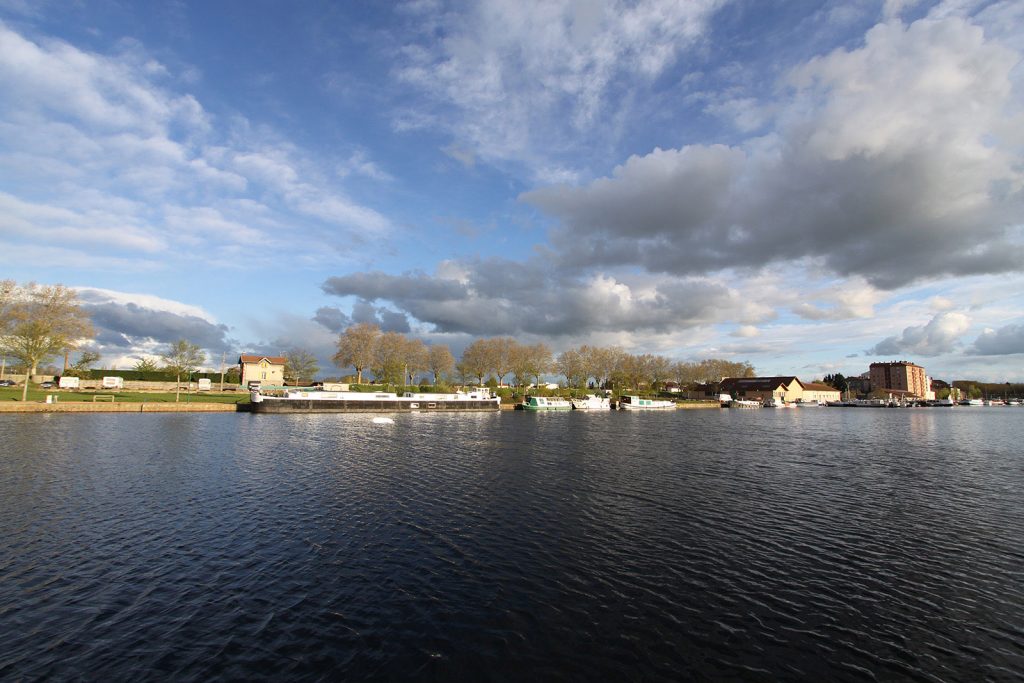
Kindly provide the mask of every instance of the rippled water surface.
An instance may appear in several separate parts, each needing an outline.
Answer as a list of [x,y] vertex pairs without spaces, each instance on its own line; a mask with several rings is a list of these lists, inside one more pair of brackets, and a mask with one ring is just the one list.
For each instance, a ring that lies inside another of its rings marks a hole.
[[2,415],[0,423],[0,679],[177,680],[243,679],[691,680],[1023,680],[1024,672],[1024,408],[939,410],[678,411],[671,413],[396,415],[394,425],[373,425],[370,415]]

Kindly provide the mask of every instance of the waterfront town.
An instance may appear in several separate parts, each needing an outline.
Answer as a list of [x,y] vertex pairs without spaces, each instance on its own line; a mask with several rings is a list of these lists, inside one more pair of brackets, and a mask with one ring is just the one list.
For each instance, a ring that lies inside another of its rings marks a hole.
[[[389,331],[367,323],[352,324],[338,335],[331,363],[343,374],[331,376],[322,371],[317,356],[296,347],[282,354],[241,353],[230,367],[224,351],[218,367],[210,367],[206,351],[183,338],[167,346],[162,354],[141,356],[130,370],[93,368],[103,357],[90,346],[95,329],[74,290],[63,286],[18,285],[4,280],[0,308],[0,398],[51,404],[90,398],[93,403],[132,400],[132,391],[173,397],[180,404],[183,389],[188,405],[193,392],[237,404],[278,394],[327,406],[325,399],[366,403],[366,393],[396,397],[400,394],[422,396],[409,404],[439,405],[434,397],[469,388],[477,400],[481,388],[502,403],[534,409],[565,409],[589,404],[570,404],[569,399],[598,395],[624,408],[663,408],[702,404],[728,407],[849,406],[947,406],[957,404],[1019,405],[1021,386],[934,380],[921,365],[905,360],[871,362],[866,372],[849,378],[837,373],[814,378],[759,375],[750,363],[721,359],[682,361],[651,353],[632,354],[619,347],[583,345],[555,354],[545,343],[523,344],[510,337],[479,338],[463,348],[458,361],[446,345],[428,344],[415,336]],[[530,401],[530,396],[564,397],[564,402]],[[55,359],[64,360],[61,369],[51,365]]]

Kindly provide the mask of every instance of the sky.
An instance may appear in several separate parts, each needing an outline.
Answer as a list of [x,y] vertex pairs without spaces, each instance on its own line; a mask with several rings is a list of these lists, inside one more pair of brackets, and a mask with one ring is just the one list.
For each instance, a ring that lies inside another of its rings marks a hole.
[[556,352],[587,343],[686,360],[717,358],[751,362],[760,375],[861,375],[872,361],[912,360],[941,380],[1024,381],[1024,2],[925,1],[593,0],[413,0],[395,3],[0,0],[0,277],[73,286],[94,321],[103,366],[126,369],[181,337],[205,348],[212,368],[243,353],[278,354],[297,347],[317,354],[327,375],[339,332],[355,322],[370,322],[460,351],[475,338],[509,335],[524,343],[545,342]]

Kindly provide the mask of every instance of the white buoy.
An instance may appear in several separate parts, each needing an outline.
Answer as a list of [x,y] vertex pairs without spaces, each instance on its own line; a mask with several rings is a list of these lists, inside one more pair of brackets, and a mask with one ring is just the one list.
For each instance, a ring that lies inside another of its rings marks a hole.
[[374,417],[371,421],[375,424],[394,424],[394,420],[392,418],[384,417]]

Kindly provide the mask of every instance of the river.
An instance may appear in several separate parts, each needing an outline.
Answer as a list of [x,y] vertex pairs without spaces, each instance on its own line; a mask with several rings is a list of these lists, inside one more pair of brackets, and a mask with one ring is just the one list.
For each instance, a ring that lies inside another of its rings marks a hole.
[[401,414],[389,425],[373,424],[371,415],[64,414],[0,415],[0,680],[178,680],[804,680],[1024,681],[1024,408],[881,410],[832,409],[577,413]]

